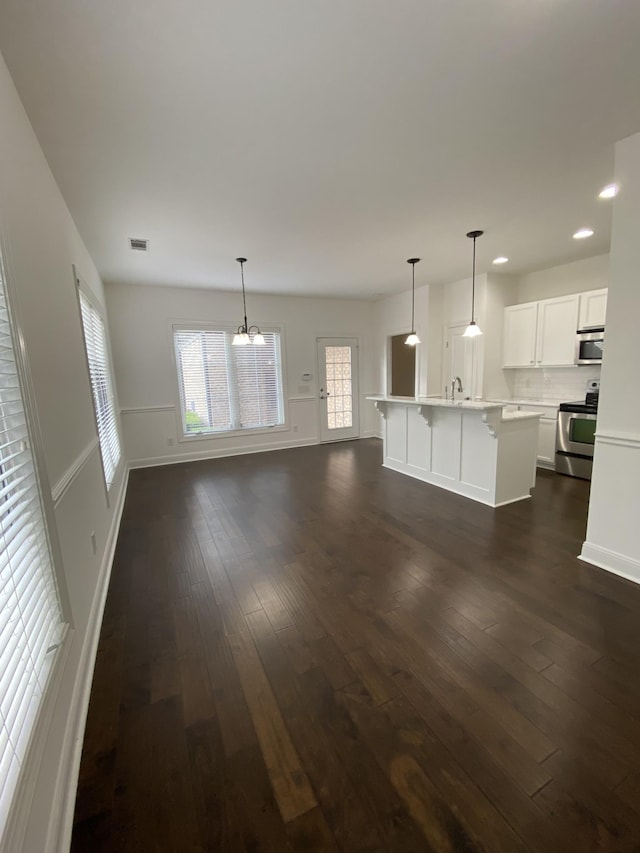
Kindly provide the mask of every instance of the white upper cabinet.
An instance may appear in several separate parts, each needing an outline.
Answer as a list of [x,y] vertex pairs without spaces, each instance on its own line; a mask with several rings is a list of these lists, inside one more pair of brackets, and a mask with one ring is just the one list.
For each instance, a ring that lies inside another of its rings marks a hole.
[[578,325],[579,295],[575,294],[567,296],[544,300],[539,303],[538,312],[537,344],[536,351],[536,366],[562,366],[575,365],[575,348],[576,332]]
[[585,329],[605,326],[607,299],[608,289],[603,289],[591,291],[580,294],[579,318],[578,328]]
[[536,339],[539,302],[508,306],[504,311],[503,351],[503,367],[534,367],[536,359]]
[[506,307],[504,311],[503,344],[503,368],[539,367],[556,367],[573,366],[575,362],[576,330],[584,328],[605,326],[607,288]]

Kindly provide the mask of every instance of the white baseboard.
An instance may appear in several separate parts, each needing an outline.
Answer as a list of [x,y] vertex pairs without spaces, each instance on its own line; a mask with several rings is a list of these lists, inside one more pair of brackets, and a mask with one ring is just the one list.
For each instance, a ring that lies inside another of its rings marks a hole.
[[486,504],[495,508],[499,508],[505,506],[528,499],[531,499],[531,495],[530,494],[515,498],[495,503],[497,504]]
[[629,557],[609,549],[603,548],[584,541],[581,553],[578,558],[583,561],[589,563],[626,579],[635,583],[640,583],[640,561]]
[[58,853],[69,850],[70,846],[81,756],[98,643],[113,561],[127,489],[129,473],[126,469],[114,513],[91,607],[87,630],[76,675],[62,750],[62,759],[59,764],[46,843],[45,853]]
[[218,458],[222,458],[240,455],[244,455],[314,445],[318,444],[318,440],[314,437],[305,439],[293,440],[256,445],[249,445],[218,450],[196,451],[182,453],[164,456],[136,459],[129,461],[129,469],[152,467]]

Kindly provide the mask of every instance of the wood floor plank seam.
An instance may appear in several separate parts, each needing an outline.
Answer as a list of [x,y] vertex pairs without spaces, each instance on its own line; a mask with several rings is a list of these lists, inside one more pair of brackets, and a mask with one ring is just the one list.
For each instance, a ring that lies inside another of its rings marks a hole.
[[80,771],[72,853],[221,851],[225,853],[331,851],[346,853],[491,853],[640,852],[640,588],[575,559],[585,535],[589,483],[539,471],[532,499],[494,510],[382,468],[380,442],[365,440],[136,470],[131,473],[99,640]]

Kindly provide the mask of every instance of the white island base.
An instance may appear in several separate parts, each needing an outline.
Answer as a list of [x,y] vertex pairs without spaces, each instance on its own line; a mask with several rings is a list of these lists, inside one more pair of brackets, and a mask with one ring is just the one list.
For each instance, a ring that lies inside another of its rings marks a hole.
[[369,397],[383,417],[383,466],[494,507],[529,498],[531,489],[535,484],[539,413],[503,411],[503,405],[470,401],[450,402],[437,398],[410,398],[377,396]]

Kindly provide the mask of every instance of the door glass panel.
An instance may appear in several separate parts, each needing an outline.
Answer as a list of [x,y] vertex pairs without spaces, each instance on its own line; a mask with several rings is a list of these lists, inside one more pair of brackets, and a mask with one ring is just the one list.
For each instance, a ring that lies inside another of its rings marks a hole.
[[353,425],[352,416],[351,346],[325,346],[326,375],[326,390],[328,394],[327,405],[327,423],[328,429],[338,429],[349,428]]
[[595,445],[595,439],[596,421],[578,418],[572,418],[570,430],[571,440],[572,442]]

